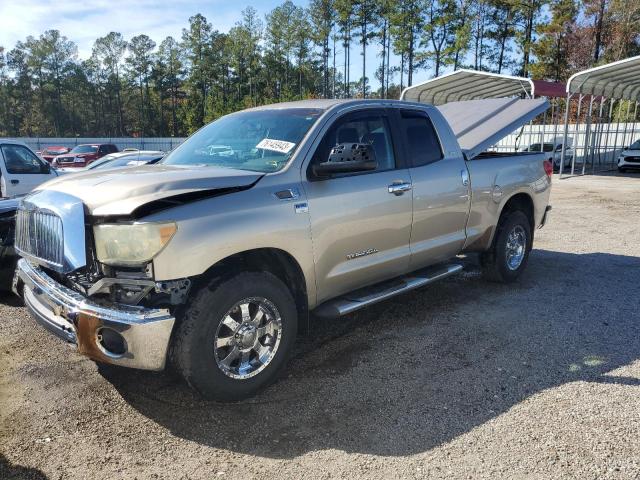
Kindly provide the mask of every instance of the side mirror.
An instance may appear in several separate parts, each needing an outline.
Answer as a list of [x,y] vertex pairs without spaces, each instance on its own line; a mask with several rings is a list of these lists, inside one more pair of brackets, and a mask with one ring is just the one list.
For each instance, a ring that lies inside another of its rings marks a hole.
[[314,175],[321,177],[327,177],[336,174],[361,172],[375,170],[378,165],[372,144],[364,143],[346,143],[339,144],[332,148],[328,161],[317,164],[312,167]]

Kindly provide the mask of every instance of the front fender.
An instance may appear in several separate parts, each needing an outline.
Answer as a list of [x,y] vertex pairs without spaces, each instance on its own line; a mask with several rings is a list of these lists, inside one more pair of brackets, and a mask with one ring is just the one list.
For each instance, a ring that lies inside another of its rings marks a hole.
[[[307,201],[303,196],[290,201],[280,200],[273,195],[274,187],[267,182],[261,182],[252,189],[186,204],[145,217],[143,221],[171,220],[177,223],[178,229],[171,241],[153,260],[155,278],[160,281],[191,277],[202,274],[215,264],[232,255],[250,250],[262,248],[276,248],[289,254],[299,263],[306,282],[309,305],[315,305],[315,276],[309,218],[308,213],[294,207]],[[296,185],[299,192],[304,190]]]

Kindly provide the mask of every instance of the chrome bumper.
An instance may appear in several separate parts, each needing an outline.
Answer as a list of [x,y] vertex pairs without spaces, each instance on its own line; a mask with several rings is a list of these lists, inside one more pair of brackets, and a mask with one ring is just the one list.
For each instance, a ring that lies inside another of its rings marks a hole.
[[[129,367],[150,370],[162,370],[165,365],[170,337],[175,320],[167,310],[154,309],[118,304],[106,307],[93,302],[77,292],[59,284],[44,272],[24,259],[19,259],[16,273],[18,282],[23,284],[23,295],[26,306],[37,322],[62,339],[76,345],[79,352],[97,361]],[[107,350],[100,341],[105,328],[117,332],[124,341],[124,353],[116,354]]]

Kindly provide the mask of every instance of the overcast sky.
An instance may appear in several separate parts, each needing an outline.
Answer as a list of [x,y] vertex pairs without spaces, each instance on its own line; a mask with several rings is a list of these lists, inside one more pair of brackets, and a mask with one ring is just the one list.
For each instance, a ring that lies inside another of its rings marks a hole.
[[[168,35],[180,40],[182,29],[188,25],[188,17],[201,12],[218,31],[227,32],[240,18],[240,11],[251,4],[262,17],[284,0],[104,0],[0,0],[0,45],[9,50],[19,41],[30,35],[37,37],[47,29],[57,29],[78,45],[80,59],[89,58],[94,40],[113,31],[121,32],[126,39],[142,33],[147,34],[158,44]],[[361,77],[361,59],[359,47],[354,43],[351,53],[351,80]],[[375,55],[375,46],[368,49],[367,75],[375,89],[378,83],[375,79],[373,73],[379,60]],[[414,84],[431,77],[431,72],[422,71],[414,74]],[[293,0],[296,5],[305,6],[309,3],[305,0]],[[338,54],[337,64],[342,65],[342,54]]]

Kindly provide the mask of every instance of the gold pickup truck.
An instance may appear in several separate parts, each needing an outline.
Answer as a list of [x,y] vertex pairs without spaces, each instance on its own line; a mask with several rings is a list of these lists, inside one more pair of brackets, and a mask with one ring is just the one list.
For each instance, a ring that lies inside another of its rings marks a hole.
[[157,371],[171,363],[193,388],[209,398],[232,400],[247,397],[274,380],[284,368],[300,327],[316,315],[337,317],[461,271],[456,255],[480,251],[483,268],[489,280],[513,282],[525,268],[536,229],[545,223],[553,169],[542,153],[487,153],[491,146],[548,108],[546,100],[505,98],[456,102],[439,107],[402,101],[372,100],[314,100],[264,106],[228,115],[200,129],[158,164],[60,177],[38,188],[22,201],[17,214],[16,248],[21,256],[14,285],[37,321],[95,361]]

